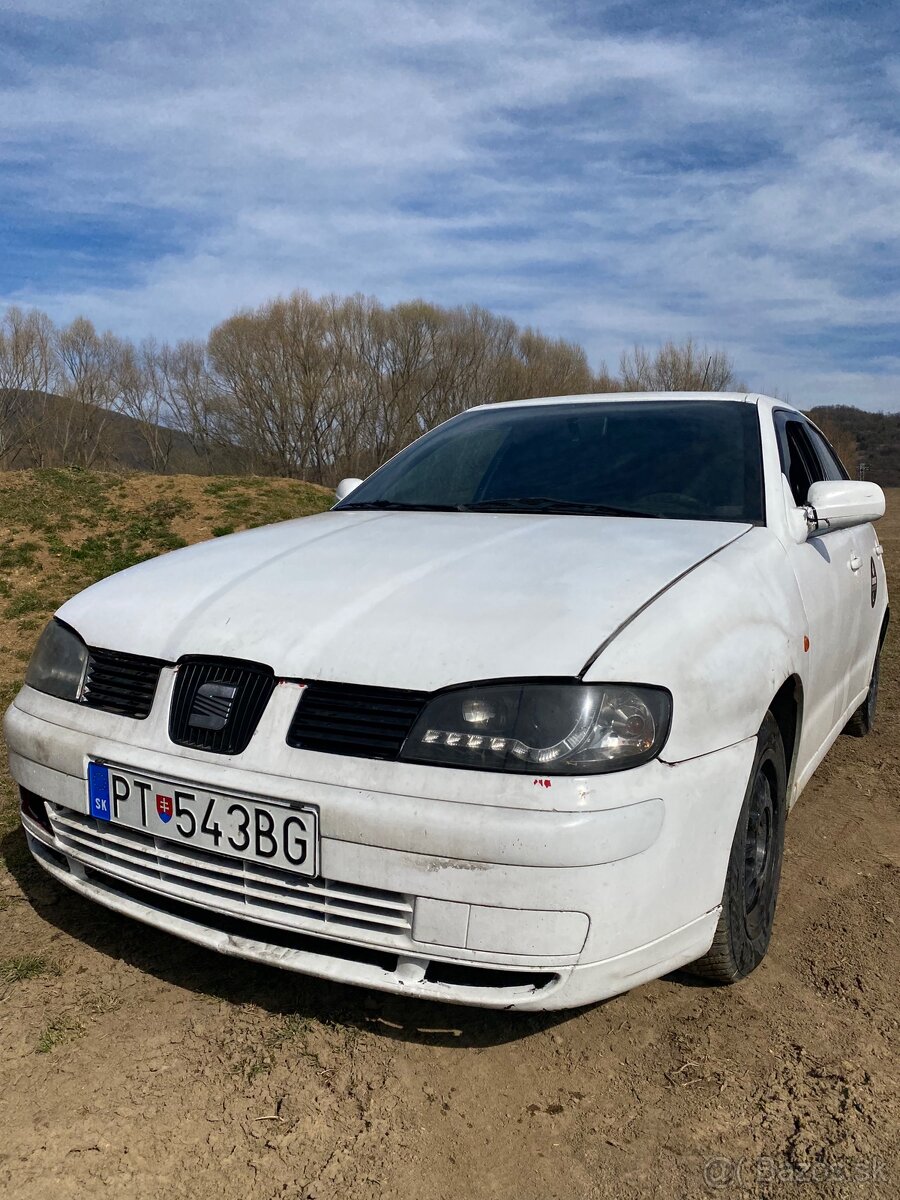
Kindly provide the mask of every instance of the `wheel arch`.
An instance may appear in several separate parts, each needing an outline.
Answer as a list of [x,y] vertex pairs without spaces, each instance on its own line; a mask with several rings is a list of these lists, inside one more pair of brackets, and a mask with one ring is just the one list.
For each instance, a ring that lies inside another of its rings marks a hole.
[[803,712],[803,684],[798,674],[792,674],[784,682],[769,703],[768,709],[772,714],[778,726],[784,750],[786,771],[788,808],[794,803],[794,781]]

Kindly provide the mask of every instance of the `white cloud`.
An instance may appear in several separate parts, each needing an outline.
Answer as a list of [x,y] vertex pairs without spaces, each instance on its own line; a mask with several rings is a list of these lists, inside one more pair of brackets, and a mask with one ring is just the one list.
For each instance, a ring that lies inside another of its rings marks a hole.
[[[79,273],[55,272],[36,241],[37,266],[25,283],[4,275],[5,299],[37,304],[61,318],[80,310],[126,334],[197,335],[236,308],[291,289],[375,293],[388,301],[419,294],[443,303],[479,301],[585,342],[592,357],[616,361],[623,345],[688,334],[729,346],[748,380],[775,383],[803,403],[808,389],[838,402],[850,386],[872,406],[900,407],[897,343],[867,364],[860,348],[900,315],[900,291],[885,268],[898,263],[899,144],[860,83],[882,69],[871,56],[853,71],[829,72],[821,50],[838,31],[824,20],[794,26],[786,13],[723,37],[629,33],[560,24],[543,4],[316,1],[311,3],[154,6],[151,17],[123,5],[29,3],[18,10],[68,23],[67,44],[77,44],[82,22],[83,51],[68,59],[17,54],[15,37],[5,51],[15,67],[0,95],[0,201],[72,230],[72,258],[79,252],[79,221],[117,222],[135,230],[137,248]],[[179,246],[145,251],[140,232],[171,225]]]

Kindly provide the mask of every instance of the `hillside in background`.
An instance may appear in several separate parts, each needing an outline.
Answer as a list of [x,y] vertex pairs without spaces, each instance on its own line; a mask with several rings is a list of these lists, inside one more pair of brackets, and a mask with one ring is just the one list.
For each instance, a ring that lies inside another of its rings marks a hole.
[[[9,307],[0,318],[0,468],[68,466],[96,469],[129,461],[116,443],[138,432],[154,473],[171,473],[186,443],[209,473],[232,470],[335,485],[343,476],[366,476],[425,431],[474,406],[526,398],[615,391],[742,391],[729,353],[686,339],[678,345],[669,340],[650,351],[639,344],[622,353],[617,377],[602,363],[593,370],[581,345],[545,335],[475,305],[448,308],[418,300],[385,306],[372,296],[319,297],[298,291],[233,315],[213,328],[206,339],[163,344],[151,338],[138,343],[98,329],[83,316],[59,327],[45,312]],[[112,418],[125,415],[134,423],[125,427]],[[221,464],[223,453],[238,461]]]
[[874,413],[847,406],[831,406],[809,409],[809,416],[828,434],[840,453],[842,449],[833,433],[838,430],[856,441],[858,463],[864,466],[865,477],[887,487],[900,487],[900,413]]
[[[334,487],[345,476],[365,477],[424,432],[473,406],[533,397],[612,392],[745,392],[729,352],[687,338],[678,344],[670,339],[651,349],[638,344],[622,353],[616,375],[602,363],[593,370],[581,345],[526,328],[476,305],[447,308],[417,300],[386,306],[373,297],[316,297],[300,291],[238,312],[215,326],[206,339],[163,344],[151,338],[138,343],[98,329],[84,316],[58,327],[45,312],[10,307],[0,314],[0,469],[65,467],[147,470],[155,474],[243,474],[307,480]],[[853,477],[864,461],[869,477],[889,486],[900,483],[900,418],[845,408],[817,408],[814,414]]]
[[0,472],[0,643],[6,652],[0,667],[0,713],[18,686],[38,630],[59,605],[89,584],[143,560],[186,545],[249,528],[324,511],[335,502],[331,490],[298,481],[269,478],[184,475],[118,474],[72,469]]
[[[219,444],[201,443],[179,429],[64,396],[36,391],[0,392],[0,407],[5,406],[7,417],[6,442],[16,447],[6,466],[16,470],[73,465],[170,474],[239,474],[242,469],[242,456],[239,449]],[[158,471],[160,457],[165,459],[165,471]]]
[[[193,439],[184,431],[95,406],[77,403],[66,397],[37,392],[18,392],[15,406],[10,405],[10,427],[18,445],[12,468],[29,469],[65,464],[74,456],[96,468],[173,475],[237,475],[254,472],[250,457],[240,445]],[[900,487],[900,414],[874,413],[848,406],[822,406],[807,410],[810,417],[821,427],[854,478],[863,464],[866,477],[886,487]],[[94,446],[88,453],[82,445],[76,457],[71,452],[79,443],[93,438]],[[33,436],[16,437],[18,427],[35,430]],[[164,447],[165,470],[159,470],[160,447]],[[410,441],[417,431],[410,430]]]

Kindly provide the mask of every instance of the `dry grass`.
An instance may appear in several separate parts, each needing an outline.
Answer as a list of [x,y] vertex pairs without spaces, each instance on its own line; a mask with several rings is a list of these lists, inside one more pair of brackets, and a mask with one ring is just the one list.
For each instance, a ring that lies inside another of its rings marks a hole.
[[[53,469],[0,473],[0,669],[0,712],[9,704],[20,685],[30,652],[45,621],[67,598],[100,579],[169,550],[235,531],[326,510],[333,502],[333,494],[325,488],[292,480],[249,477],[160,476]],[[0,829],[11,819],[12,787],[4,772],[0,786]]]
[[60,974],[58,964],[53,960],[44,955],[36,954],[27,954],[11,957],[0,960],[0,983],[7,984],[17,983],[47,974],[56,975]]

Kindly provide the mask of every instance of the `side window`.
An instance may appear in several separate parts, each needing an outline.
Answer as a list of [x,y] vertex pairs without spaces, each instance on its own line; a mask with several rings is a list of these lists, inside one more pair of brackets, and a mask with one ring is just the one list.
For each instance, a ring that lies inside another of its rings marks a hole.
[[782,469],[788,481],[795,502],[799,507],[806,503],[811,484],[827,477],[809,438],[809,428],[804,422],[783,411],[775,413],[775,419]]
[[819,430],[809,424],[804,426],[814,448],[823,472],[822,478],[829,480],[842,480],[850,478],[834,450]]

